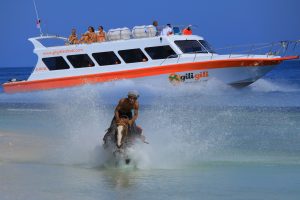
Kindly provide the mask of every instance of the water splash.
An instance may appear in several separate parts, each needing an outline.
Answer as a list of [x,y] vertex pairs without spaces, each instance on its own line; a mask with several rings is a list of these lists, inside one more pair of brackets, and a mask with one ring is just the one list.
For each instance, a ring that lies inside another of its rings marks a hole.
[[299,92],[300,90],[300,88],[296,85],[289,83],[274,83],[273,81],[264,79],[260,79],[252,85],[250,87],[253,91],[258,92],[286,92],[284,93],[291,92]]
[[[7,95],[1,93],[1,102],[15,102],[25,104],[40,103],[49,105],[49,114],[47,110],[36,117],[37,124],[47,123],[62,124],[59,128],[53,127],[48,130],[52,136],[58,138],[49,146],[45,145],[46,150],[42,156],[47,162],[68,165],[81,165],[89,167],[104,166],[108,156],[101,147],[101,140],[112,119],[114,107],[119,99],[126,96],[128,90],[135,89],[141,93],[140,103],[141,109],[138,124],[142,126],[150,145],[138,145],[132,155],[136,161],[138,168],[177,168],[196,165],[200,162],[227,160],[236,160],[240,161],[246,158],[257,160],[266,160],[260,157],[250,156],[251,152],[256,155],[273,152],[278,149],[283,152],[299,152],[299,138],[298,113],[290,110],[290,106],[299,107],[299,90],[291,85],[283,85],[265,80],[261,80],[248,88],[237,90],[215,80],[209,81],[201,85],[193,84],[183,85],[179,87],[137,83],[133,80],[119,81],[73,88],[23,94]],[[51,116],[55,119],[46,119],[39,116]],[[5,111],[10,113],[18,111],[12,109]],[[41,132],[36,132],[35,135],[40,136]],[[27,106],[22,112],[26,113]]]

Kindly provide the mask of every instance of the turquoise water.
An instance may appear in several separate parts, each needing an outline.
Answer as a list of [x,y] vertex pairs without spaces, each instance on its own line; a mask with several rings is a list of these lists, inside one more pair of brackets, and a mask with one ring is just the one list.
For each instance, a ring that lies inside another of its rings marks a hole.
[[[0,189],[1,199],[181,199],[300,199],[300,62],[296,61],[282,65],[262,79],[247,88],[238,90],[213,80],[200,86],[191,84],[179,87],[150,84],[139,84],[134,81],[121,81],[66,89],[9,95],[0,92]],[[129,166],[116,166],[108,162],[108,156],[101,147],[101,139],[112,118],[114,107],[118,99],[124,96],[129,89],[138,89],[141,94],[138,124],[142,126],[150,144],[137,145],[131,154],[135,161]],[[20,76],[26,76],[27,71],[23,71]],[[2,72],[3,80],[6,73]]]

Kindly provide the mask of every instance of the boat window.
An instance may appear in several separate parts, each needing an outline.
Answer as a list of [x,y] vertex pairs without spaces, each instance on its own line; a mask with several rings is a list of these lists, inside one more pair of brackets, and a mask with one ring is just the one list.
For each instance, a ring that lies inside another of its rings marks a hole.
[[142,49],[130,49],[128,50],[122,50],[118,51],[119,54],[126,63],[133,63],[140,62],[144,62],[148,61],[147,57],[145,55],[141,50]]
[[74,68],[92,67],[94,66],[94,63],[93,62],[87,54],[79,54],[77,55],[71,55],[67,56],[67,59],[70,61]]
[[213,49],[212,47],[207,41],[203,40],[199,40],[199,41],[203,46],[209,53],[216,53]]
[[203,47],[199,42],[200,41],[194,40],[179,40],[175,41],[175,44],[180,48],[183,53],[208,53],[206,49],[204,48]]
[[121,62],[114,52],[112,51],[108,52],[104,52],[94,53],[92,54],[93,58],[97,61],[100,66],[111,65],[120,64]]
[[59,56],[61,57],[54,57],[42,58],[42,60],[49,70],[59,70],[68,69],[70,68],[68,64],[66,62],[63,57]]
[[160,59],[164,59],[172,57],[172,58],[176,58],[177,56],[177,55],[171,47],[167,45],[163,46],[149,47],[145,48],[145,50],[148,54],[153,60]]

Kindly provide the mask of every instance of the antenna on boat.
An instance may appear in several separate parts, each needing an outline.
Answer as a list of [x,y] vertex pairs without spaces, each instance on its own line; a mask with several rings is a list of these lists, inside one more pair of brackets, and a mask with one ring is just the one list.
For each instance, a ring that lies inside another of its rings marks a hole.
[[36,5],[35,0],[33,0],[33,2],[36,14],[37,22],[36,20],[36,25],[37,27],[40,31],[40,36],[43,36],[43,34],[41,26],[41,21],[38,15],[38,11]]

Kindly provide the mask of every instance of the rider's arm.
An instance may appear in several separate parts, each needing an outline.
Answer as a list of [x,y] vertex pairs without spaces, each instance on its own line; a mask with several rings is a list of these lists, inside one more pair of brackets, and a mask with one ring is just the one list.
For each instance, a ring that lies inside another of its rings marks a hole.
[[115,109],[115,115],[116,121],[119,121],[120,120],[119,111],[120,110],[122,105],[124,101],[124,99],[121,99],[118,104],[116,108]]
[[139,104],[136,100],[134,107],[134,114],[131,120],[130,119],[131,126],[133,124],[138,117]]

